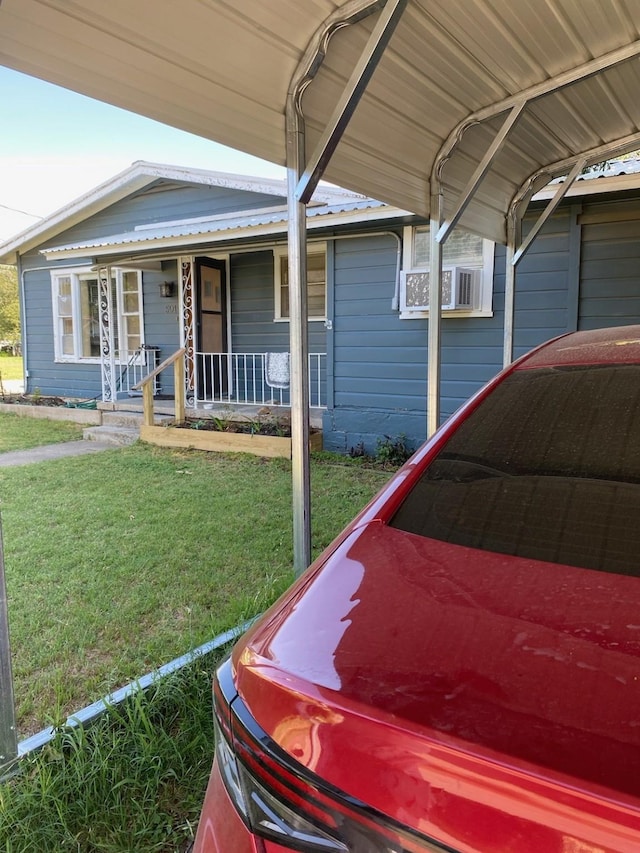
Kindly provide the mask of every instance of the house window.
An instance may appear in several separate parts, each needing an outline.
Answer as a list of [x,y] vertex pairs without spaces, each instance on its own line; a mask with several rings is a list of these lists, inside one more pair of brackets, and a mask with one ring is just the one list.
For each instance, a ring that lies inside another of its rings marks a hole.
[[[308,249],[307,256],[307,308],[309,320],[324,320],[326,316],[326,248],[323,243],[322,247],[313,246]],[[274,250],[275,312],[275,320],[289,320],[289,277],[287,248],[283,247]]]
[[[492,316],[492,306],[494,243],[461,229],[454,229],[443,246],[442,306],[443,317],[451,314],[469,316]],[[403,255],[403,268],[400,284],[400,316],[406,319],[428,316],[430,273],[430,238],[428,226],[410,227],[404,228]]]
[[[78,271],[51,272],[53,295],[55,356],[57,361],[96,361],[100,359],[100,297],[99,280],[96,272]],[[112,269],[111,292],[113,316],[114,350],[118,360],[127,361],[142,343],[141,300],[141,272],[135,271]]]

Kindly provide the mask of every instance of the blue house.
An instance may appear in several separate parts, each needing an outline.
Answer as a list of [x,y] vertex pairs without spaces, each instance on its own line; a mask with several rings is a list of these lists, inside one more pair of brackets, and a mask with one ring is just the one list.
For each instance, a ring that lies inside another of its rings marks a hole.
[[[184,381],[187,404],[197,412],[248,406],[287,407],[289,346],[286,183],[140,162],[0,247],[0,262],[18,265],[27,391],[97,401],[106,406],[127,406],[134,385],[156,365],[184,345],[187,354]],[[360,446],[372,451],[380,438],[404,436],[414,446],[426,437],[427,346],[429,262],[428,223],[406,211],[333,187],[321,187],[308,210],[308,310],[310,407],[315,421],[322,424],[324,448],[344,452]],[[514,339],[516,355],[551,337],[571,330],[640,322],[640,198],[637,163],[629,161],[578,182],[548,222],[518,269]],[[444,254],[441,412],[447,416],[503,366],[505,248],[460,230],[448,240]],[[154,390],[158,397],[174,396],[173,377],[166,371]]]

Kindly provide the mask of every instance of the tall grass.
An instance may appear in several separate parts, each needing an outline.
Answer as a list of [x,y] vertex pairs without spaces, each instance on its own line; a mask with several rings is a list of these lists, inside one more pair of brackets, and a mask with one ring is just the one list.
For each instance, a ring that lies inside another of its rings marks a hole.
[[8,853],[150,853],[183,853],[194,835],[213,756],[211,673],[225,652],[217,651],[158,682],[144,694],[139,692],[123,704],[112,709],[89,728],[59,729],[53,741],[39,753],[22,760],[22,773],[0,786],[0,849]]

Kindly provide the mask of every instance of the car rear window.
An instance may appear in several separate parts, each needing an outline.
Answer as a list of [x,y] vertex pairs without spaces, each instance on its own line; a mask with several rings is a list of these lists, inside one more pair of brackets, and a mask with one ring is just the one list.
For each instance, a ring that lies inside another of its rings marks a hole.
[[519,370],[508,376],[463,422],[430,465],[392,519],[391,526],[419,535],[488,551],[636,576],[640,575],[640,365],[616,365]]

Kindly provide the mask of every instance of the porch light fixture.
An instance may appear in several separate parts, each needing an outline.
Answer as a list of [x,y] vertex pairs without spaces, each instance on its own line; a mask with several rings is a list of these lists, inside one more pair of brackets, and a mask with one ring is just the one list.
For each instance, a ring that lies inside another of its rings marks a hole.
[[164,298],[171,298],[174,294],[174,289],[175,285],[174,282],[166,281],[161,283],[160,284],[160,296]]

